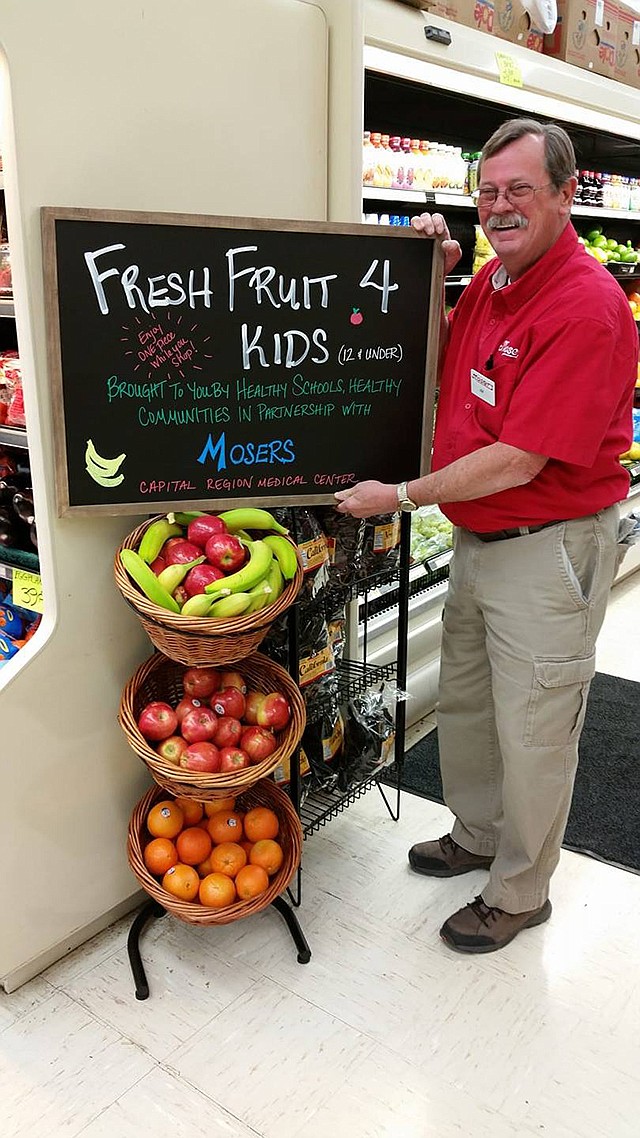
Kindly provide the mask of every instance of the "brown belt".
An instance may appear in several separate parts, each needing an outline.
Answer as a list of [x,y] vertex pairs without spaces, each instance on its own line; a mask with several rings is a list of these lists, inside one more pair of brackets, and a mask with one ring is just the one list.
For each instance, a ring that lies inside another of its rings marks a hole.
[[535,533],[555,525],[562,524],[562,521],[550,521],[537,525],[503,529],[486,533],[480,533],[473,531],[469,531],[474,536],[485,543],[519,537]]

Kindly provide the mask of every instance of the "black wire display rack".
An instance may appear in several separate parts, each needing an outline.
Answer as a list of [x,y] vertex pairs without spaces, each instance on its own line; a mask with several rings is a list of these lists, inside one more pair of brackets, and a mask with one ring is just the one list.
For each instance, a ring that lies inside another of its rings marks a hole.
[[[356,582],[349,590],[349,599],[365,596],[374,588],[397,581],[393,603],[398,608],[396,661],[386,665],[371,665],[364,661],[341,659],[336,668],[339,697],[342,703],[368,690],[381,687],[386,681],[393,680],[401,691],[406,690],[407,670],[409,583],[411,515],[405,512],[401,518],[400,556],[398,568],[375,578],[369,578]],[[344,788],[336,787],[313,790],[302,797],[299,754],[292,756],[289,793],[301,820],[305,839],[318,830],[377,785],[389,814],[397,821],[400,815],[400,791],[404,754],[406,707],[405,700],[397,700],[395,711],[395,736],[393,764],[391,768],[397,776],[395,787],[387,782],[387,788],[396,793],[395,805],[388,799],[380,782],[381,770]],[[291,674],[296,675],[299,661],[298,635],[300,614],[294,605],[289,614],[289,657]],[[288,892],[295,906],[301,902],[301,878],[298,870],[297,890]]]

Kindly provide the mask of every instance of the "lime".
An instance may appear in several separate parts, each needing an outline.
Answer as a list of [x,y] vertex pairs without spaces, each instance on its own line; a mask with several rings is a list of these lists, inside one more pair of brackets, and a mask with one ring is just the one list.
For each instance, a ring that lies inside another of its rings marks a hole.
[[601,228],[595,228],[588,232],[586,236],[586,241],[591,245],[599,235],[600,236],[602,232]]

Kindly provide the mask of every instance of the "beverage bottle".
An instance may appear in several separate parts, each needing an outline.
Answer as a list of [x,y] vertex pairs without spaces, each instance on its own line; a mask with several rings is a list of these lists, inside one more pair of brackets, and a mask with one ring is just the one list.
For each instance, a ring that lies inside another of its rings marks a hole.
[[364,131],[363,138],[362,167],[362,182],[363,186],[372,186],[374,175],[374,159],[375,151],[371,139],[371,135],[370,131]]
[[428,191],[432,189],[433,181],[431,151],[431,143],[427,140],[420,140],[419,146],[421,157],[422,189]]
[[401,142],[402,157],[404,180],[403,189],[413,189],[413,165],[411,153],[411,142],[409,137],[402,137]]
[[409,169],[411,173],[411,188],[415,190],[423,188],[422,170],[419,139],[413,138],[410,141],[410,164]]
[[381,133],[372,131],[370,137],[374,153],[372,161],[373,165],[373,180],[372,185],[377,188],[382,188],[384,183],[384,172],[383,168],[384,160],[384,154],[381,143]]
[[393,181],[392,162],[390,143],[390,138],[389,134],[381,133],[381,149],[383,152],[383,187],[390,190]]
[[390,138],[390,165],[392,177],[391,184],[391,188],[396,190],[404,188],[404,175],[403,154],[401,148],[401,140],[399,136],[394,136]]
[[440,143],[431,143],[432,173],[432,190],[442,189],[443,174],[442,173],[442,148]]

